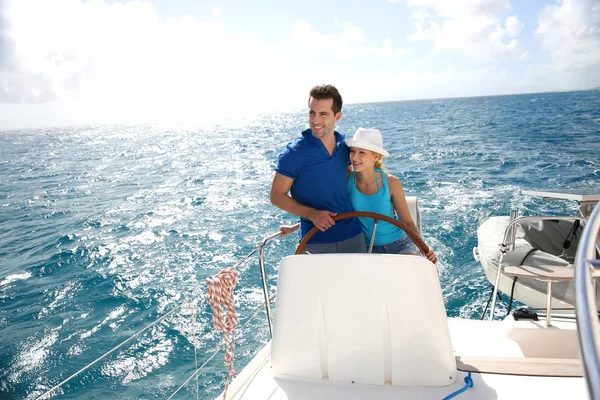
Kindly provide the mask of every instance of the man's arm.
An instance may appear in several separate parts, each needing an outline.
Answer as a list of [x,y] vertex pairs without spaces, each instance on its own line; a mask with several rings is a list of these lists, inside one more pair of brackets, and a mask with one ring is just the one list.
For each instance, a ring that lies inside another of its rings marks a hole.
[[275,172],[270,194],[270,199],[273,204],[283,210],[303,218],[308,219],[319,229],[323,232],[335,224],[335,221],[331,218],[338,214],[324,210],[318,210],[304,205],[291,198],[288,194],[292,186],[294,179]]

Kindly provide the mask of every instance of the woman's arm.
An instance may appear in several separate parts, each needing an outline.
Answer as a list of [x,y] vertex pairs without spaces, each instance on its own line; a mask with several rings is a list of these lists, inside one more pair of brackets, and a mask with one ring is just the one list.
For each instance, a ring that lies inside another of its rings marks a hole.
[[[410,214],[403,187],[399,179],[393,175],[387,174],[390,191],[394,208],[401,222],[407,225],[418,237],[422,239],[419,231]],[[432,263],[437,263],[437,257],[429,245],[429,251],[425,255]]]
[[284,237],[287,236],[291,234],[299,229],[300,223],[296,223],[295,225],[288,225],[280,226],[280,232],[283,234],[280,236]]

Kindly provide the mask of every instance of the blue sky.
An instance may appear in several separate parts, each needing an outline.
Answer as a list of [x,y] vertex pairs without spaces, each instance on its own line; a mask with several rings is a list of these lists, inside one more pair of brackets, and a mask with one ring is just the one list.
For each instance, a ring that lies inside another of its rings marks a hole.
[[315,84],[325,82],[336,84],[347,103],[590,89],[600,86],[600,0],[287,0],[186,0],[118,1],[107,0],[0,0],[0,130],[98,123],[153,121],[211,123],[227,117],[305,108],[307,92]]

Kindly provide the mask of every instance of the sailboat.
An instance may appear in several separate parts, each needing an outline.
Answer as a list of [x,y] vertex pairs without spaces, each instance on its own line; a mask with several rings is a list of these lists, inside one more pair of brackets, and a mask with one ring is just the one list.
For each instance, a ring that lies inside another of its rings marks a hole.
[[[247,258],[258,250],[268,319],[272,338],[233,379],[218,398],[227,400],[372,399],[527,399],[600,398],[600,330],[592,282],[600,267],[596,252],[600,227],[600,208],[595,208],[580,236],[574,268],[576,319],[556,316],[543,321],[533,318],[515,318],[512,314],[503,319],[475,320],[447,317],[437,267],[424,257],[388,254],[306,254],[305,244],[317,230],[310,231],[299,244],[295,254],[283,258],[279,264],[276,308],[273,316],[264,267],[264,245],[280,234],[269,235]],[[401,222],[375,213],[348,213],[335,216],[336,220],[355,217],[373,217],[375,230],[380,220],[392,223],[403,229],[407,227]],[[124,342],[38,398],[48,398],[72,378],[121,346]],[[233,373],[234,341],[229,341],[225,360]],[[420,238],[407,229],[407,233],[424,254],[427,248]],[[418,215],[418,202],[411,200],[411,214]],[[234,320],[233,301],[229,301],[227,316]],[[201,366],[186,381],[181,388],[201,372]],[[163,320],[173,309],[144,330]]]

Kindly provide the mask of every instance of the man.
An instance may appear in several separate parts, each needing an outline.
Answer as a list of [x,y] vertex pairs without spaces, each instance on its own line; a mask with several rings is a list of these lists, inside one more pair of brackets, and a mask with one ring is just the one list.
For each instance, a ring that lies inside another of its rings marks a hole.
[[300,234],[302,238],[315,225],[320,231],[309,240],[306,249],[311,253],[330,253],[334,252],[363,253],[367,250],[359,221],[355,218],[335,222],[332,217],[342,213],[353,211],[347,188],[346,179],[349,162],[349,149],[344,141],[346,137],[335,131],[335,126],[342,116],[342,97],[333,85],[318,85],[311,89],[308,102],[309,108],[309,122],[310,128],[302,132],[302,136],[290,143],[280,155],[270,194],[271,202],[278,207],[300,217]]

